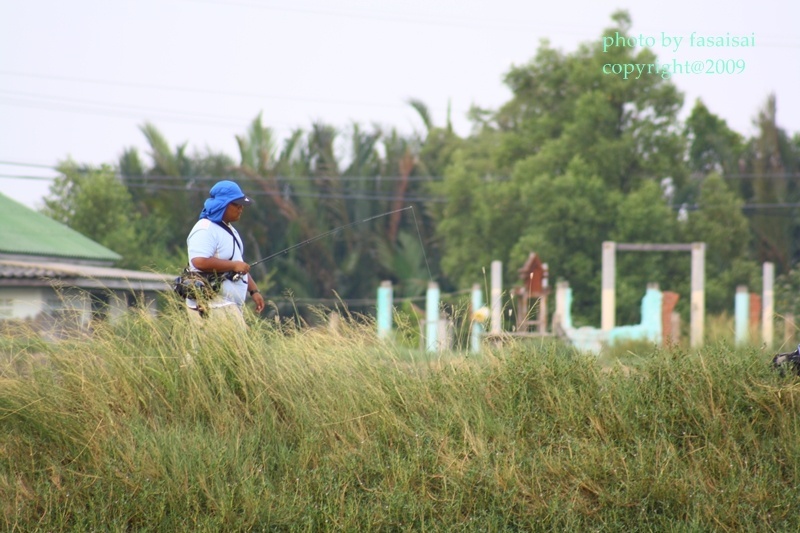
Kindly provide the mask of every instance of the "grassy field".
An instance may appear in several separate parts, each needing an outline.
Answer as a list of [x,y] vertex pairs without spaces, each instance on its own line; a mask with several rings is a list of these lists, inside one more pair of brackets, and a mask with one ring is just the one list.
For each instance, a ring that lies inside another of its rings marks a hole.
[[51,343],[18,336],[0,339],[0,530],[17,531],[800,531],[800,380],[780,376],[769,367],[770,353],[715,344],[698,352],[640,346],[616,356],[584,357],[555,342],[518,342],[484,350],[480,357],[458,353],[434,356],[376,340],[373,326],[342,319],[337,330],[298,328],[260,321],[244,336],[229,330],[193,334],[181,313],[156,319],[143,315],[97,330],[92,337]]

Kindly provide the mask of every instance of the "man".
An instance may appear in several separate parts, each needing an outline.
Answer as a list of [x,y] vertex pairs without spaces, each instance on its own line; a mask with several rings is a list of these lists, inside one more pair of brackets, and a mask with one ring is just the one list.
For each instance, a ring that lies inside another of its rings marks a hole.
[[196,272],[226,275],[217,294],[211,296],[207,302],[199,302],[190,298],[186,300],[190,315],[198,317],[210,317],[225,316],[243,324],[242,310],[248,293],[255,303],[257,312],[261,313],[265,306],[265,302],[249,272],[250,266],[244,259],[242,239],[232,224],[240,219],[245,205],[251,204],[251,200],[246,196],[236,182],[225,180],[217,183],[210,189],[210,197],[206,200],[198,221],[192,229],[187,239],[189,270]]

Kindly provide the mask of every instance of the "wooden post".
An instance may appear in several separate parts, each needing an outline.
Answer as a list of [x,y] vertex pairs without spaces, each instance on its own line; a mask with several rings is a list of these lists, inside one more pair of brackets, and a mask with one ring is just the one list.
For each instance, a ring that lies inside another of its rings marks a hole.
[[702,346],[704,337],[705,301],[704,284],[705,286],[705,258],[706,244],[702,242],[692,243],[691,256],[691,284],[690,307],[691,311],[690,322],[690,346],[695,347]]
[[762,304],[762,340],[768,349],[773,345],[774,329],[774,324],[773,320],[774,314],[774,263],[768,262],[763,263],[763,272],[762,277],[763,281]]
[[670,291],[664,291],[662,294],[662,343],[665,347],[673,342],[672,319],[674,309],[680,297],[678,293]]
[[604,331],[609,331],[613,329],[615,324],[615,267],[616,243],[612,241],[604,241],[602,247],[601,300],[601,329]]

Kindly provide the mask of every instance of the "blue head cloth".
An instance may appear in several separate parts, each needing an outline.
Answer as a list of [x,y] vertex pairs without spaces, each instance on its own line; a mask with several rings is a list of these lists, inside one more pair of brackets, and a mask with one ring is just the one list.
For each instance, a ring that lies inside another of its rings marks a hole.
[[210,197],[205,201],[203,209],[199,217],[200,219],[207,218],[214,222],[221,222],[226,209],[231,202],[235,202],[244,204],[248,204],[252,201],[244,194],[239,185],[232,181],[224,180],[216,183],[210,190]]

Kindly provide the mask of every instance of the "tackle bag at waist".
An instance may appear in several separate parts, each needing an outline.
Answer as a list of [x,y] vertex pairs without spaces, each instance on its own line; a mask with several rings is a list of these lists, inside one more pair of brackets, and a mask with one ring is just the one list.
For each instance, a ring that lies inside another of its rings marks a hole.
[[174,291],[180,298],[198,300],[208,300],[214,298],[220,291],[224,280],[229,279],[227,273],[205,272],[193,271],[187,266],[180,275],[173,280],[172,286]]

